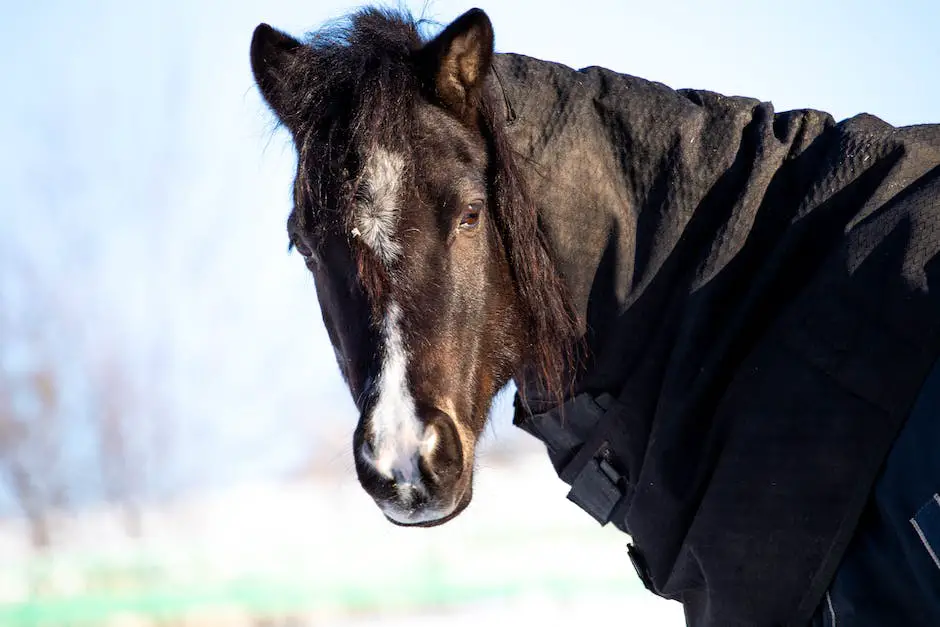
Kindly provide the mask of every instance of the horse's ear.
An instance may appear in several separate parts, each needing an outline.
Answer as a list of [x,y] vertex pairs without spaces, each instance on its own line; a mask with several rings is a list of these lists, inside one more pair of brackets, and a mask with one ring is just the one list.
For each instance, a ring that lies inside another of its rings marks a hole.
[[486,75],[490,68],[493,54],[493,30],[491,22],[483,10],[474,8],[468,11],[454,21],[435,38],[426,44],[419,53],[421,70],[437,98],[460,117],[469,122],[473,117]]
[[273,28],[265,23],[258,25],[254,31],[250,48],[251,66],[255,81],[264,99],[282,121],[287,113],[283,106],[292,88],[292,71],[296,54],[302,46],[300,42],[289,35]]

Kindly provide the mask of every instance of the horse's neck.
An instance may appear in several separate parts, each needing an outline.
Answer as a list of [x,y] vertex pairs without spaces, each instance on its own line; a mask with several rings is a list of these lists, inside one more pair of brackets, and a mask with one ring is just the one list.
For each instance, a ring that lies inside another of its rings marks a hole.
[[[524,157],[527,183],[541,213],[560,270],[568,283],[577,309],[588,326],[589,369],[582,381],[585,387],[616,389],[621,377],[639,363],[667,359],[669,341],[666,320],[679,316],[687,294],[695,288],[695,270],[730,259],[739,243],[722,241],[745,189],[763,185],[780,165],[794,142],[810,142],[813,126],[821,128],[832,122],[826,114],[800,111],[801,120],[786,119],[785,136],[777,138],[772,106],[753,99],[721,96],[710,92],[676,91],[663,85],[597,68],[578,70],[517,55],[497,55],[496,68],[517,118],[508,127],[514,149]],[[811,130],[794,130],[799,124]]]

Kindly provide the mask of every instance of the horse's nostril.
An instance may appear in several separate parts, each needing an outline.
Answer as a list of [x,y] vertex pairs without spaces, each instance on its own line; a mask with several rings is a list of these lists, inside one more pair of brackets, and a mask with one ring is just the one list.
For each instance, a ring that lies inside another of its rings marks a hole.
[[372,463],[376,462],[376,457],[374,449],[372,444],[368,438],[363,438],[363,440],[360,448],[360,452],[363,458],[368,461]]
[[420,470],[428,475],[435,484],[457,479],[461,473],[463,462],[463,455],[462,446],[458,432],[452,418],[437,410],[431,410],[425,415],[426,432],[425,441],[426,445],[422,447],[419,463]]

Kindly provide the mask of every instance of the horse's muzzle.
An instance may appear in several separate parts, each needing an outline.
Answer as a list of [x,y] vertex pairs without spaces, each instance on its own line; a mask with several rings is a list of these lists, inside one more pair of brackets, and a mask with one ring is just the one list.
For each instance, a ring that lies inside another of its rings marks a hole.
[[388,519],[395,524],[407,526],[432,526],[451,520],[468,505],[471,497],[470,482],[473,464],[467,462],[464,443],[454,420],[444,412],[432,407],[419,407],[412,424],[395,432],[384,432],[376,436],[365,411],[354,435],[353,446],[357,473],[360,484],[375,501]]

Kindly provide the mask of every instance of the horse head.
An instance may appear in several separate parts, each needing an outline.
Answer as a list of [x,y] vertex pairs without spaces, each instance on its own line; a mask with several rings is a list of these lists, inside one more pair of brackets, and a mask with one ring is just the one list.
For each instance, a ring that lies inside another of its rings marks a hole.
[[392,523],[433,526],[457,516],[471,501],[475,445],[485,427],[491,400],[512,378],[535,377],[547,388],[557,387],[575,328],[574,316],[507,137],[505,108],[493,72],[493,27],[483,11],[470,10],[427,41],[410,17],[367,8],[340,25],[318,31],[302,42],[263,23],[256,28],[251,45],[251,65],[260,92],[280,122],[290,131],[297,153],[293,208],[287,221],[289,239],[313,275],[322,316],[340,368],[361,416],[352,439],[358,480]]

